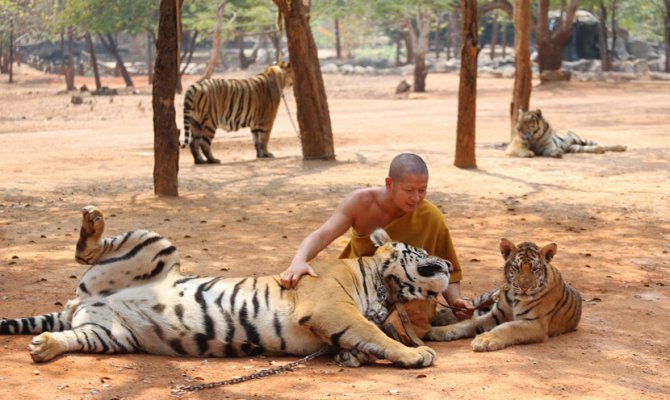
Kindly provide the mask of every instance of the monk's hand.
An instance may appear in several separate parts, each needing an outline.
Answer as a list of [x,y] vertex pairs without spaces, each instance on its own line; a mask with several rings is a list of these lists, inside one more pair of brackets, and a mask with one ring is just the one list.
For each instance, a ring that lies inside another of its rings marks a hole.
[[287,269],[280,274],[280,283],[282,287],[287,288],[294,288],[297,284],[301,276],[307,274],[316,277],[318,276],[311,266],[307,263],[303,261],[301,262],[294,262]]
[[474,308],[472,304],[468,301],[462,298],[454,300],[451,305],[453,308],[454,315],[460,320],[468,319],[471,318],[474,312]]

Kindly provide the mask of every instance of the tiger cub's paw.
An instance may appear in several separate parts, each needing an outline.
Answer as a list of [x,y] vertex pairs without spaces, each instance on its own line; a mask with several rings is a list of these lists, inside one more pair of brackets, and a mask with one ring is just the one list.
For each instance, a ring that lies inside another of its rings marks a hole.
[[411,368],[421,368],[431,366],[434,362],[437,356],[435,351],[431,348],[427,346],[421,346],[416,348],[411,348],[413,355],[410,357],[406,357],[400,360],[396,361],[396,363],[404,367]]
[[370,361],[369,355],[356,349],[352,349],[350,350],[343,350],[335,356],[335,361],[340,365],[346,367],[351,367],[356,368],[369,363]]
[[490,332],[486,332],[476,336],[472,342],[472,349],[477,352],[498,351],[508,346],[501,338]]

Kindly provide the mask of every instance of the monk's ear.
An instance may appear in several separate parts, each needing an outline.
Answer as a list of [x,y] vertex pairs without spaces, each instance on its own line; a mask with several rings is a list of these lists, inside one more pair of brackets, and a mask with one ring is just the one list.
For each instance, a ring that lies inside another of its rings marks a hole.
[[499,247],[502,256],[503,256],[504,260],[508,260],[515,252],[516,251],[516,247],[513,243],[508,240],[504,238],[502,238],[500,242]]

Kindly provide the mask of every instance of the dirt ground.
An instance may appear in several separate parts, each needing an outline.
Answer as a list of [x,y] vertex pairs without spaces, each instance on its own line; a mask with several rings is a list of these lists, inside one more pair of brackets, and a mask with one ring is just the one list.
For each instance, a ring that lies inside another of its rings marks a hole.
[[[473,353],[469,340],[432,344],[439,356],[434,366],[422,370],[400,369],[381,363],[357,369],[340,368],[326,355],[292,372],[241,384],[181,396],[196,399],[243,398],[293,399],[398,398],[410,399],[551,398],[666,398],[670,392],[670,271],[670,135],[670,81],[575,82],[533,87],[531,103],[559,128],[572,130],[604,144],[627,144],[628,152],[599,155],[569,155],[562,159],[516,159],[506,157],[499,145],[508,140],[508,112],[513,80],[481,77],[478,82],[476,170],[454,168],[458,74],[429,74],[426,94],[397,98],[393,90],[402,77],[325,76],[337,157],[336,162],[302,161],[299,141],[282,104],[269,147],[277,158],[257,161],[249,132],[218,133],[213,151],[224,163],[216,166],[194,166],[188,150],[181,151],[178,198],[159,198],[153,195],[153,136],[151,93],[143,77],[134,78],[140,93],[106,97],[84,96],[84,105],[72,105],[61,78],[45,76],[22,67],[11,85],[3,75],[0,96],[0,317],[30,316],[55,311],[71,296],[84,269],[72,260],[83,206],[94,203],[107,213],[107,234],[117,234],[132,228],[150,228],[172,239],[182,254],[182,266],[187,272],[231,276],[278,273],[286,267],[301,239],[325,220],[344,195],[356,187],[382,184],[391,158],[399,152],[413,151],[427,159],[431,174],[428,198],[441,207],[448,222],[465,274],[461,290],[471,298],[502,283],[499,239],[559,244],[554,264],[585,299],[580,329],[540,344],[517,346],[493,353]],[[296,357],[221,359],[182,359],[145,355],[70,354],[45,364],[33,364],[27,351],[29,336],[0,336],[0,397],[18,399],[168,399],[174,385],[218,381],[293,361]],[[346,241],[345,236],[331,245],[320,257],[335,257]],[[177,96],[178,123],[181,127],[181,96]],[[105,85],[121,88],[121,82],[105,79]],[[295,119],[293,93],[286,95]]]

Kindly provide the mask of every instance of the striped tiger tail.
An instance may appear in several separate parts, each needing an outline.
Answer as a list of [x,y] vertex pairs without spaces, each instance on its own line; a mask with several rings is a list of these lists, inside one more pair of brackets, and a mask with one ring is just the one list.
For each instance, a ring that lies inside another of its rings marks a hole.
[[183,115],[184,140],[180,148],[185,148],[189,145],[191,133],[191,114],[193,110],[193,105],[194,97],[198,84],[196,84],[189,86],[184,96]]
[[6,335],[15,334],[20,334],[24,335],[33,334],[38,334],[44,332],[58,332],[71,329],[71,324],[66,312],[62,311],[39,316],[0,320],[0,334]]

